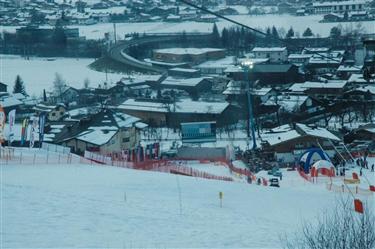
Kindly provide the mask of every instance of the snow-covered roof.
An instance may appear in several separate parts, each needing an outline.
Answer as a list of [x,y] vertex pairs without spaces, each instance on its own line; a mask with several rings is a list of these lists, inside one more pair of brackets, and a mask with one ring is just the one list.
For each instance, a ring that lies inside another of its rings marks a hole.
[[140,118],[135,117],[127,114],[121,113],[114,113],[114,117],[116,122],[117,122],[118,127],[123,128],[129,128],[131,127],[139,121],[140,121]]
[[253,89],[252,93],[254,94],[252,95],[263,96],[269,93],[272,89],[271,87],[265,87],[263,88],[257,89]]
[[156,82],[160,80],[162,76],[162,75],[157,74],[159,75],[137,75],[125,77],[121,78],[121,82],[126,85],[135,85],[139,84],[146,83]]
[[287,48],[285,47],[256,47],[252,49],[252,52],[283,52],[287,50]]
[[375,95],[375,86],[369,85],[367,86],[361,86],[354,89],[353,90],[355,91],[368,92],[374,95]]
[[169,69],[169,71],[177,72],[181,72],[194,73],[199,72],[199,70],[190,68],[184,68],[177,67]]
[[99,127],[90,127],[85,131],[79,134],[76,138],[79,140],[92,144],[100,146],[105,144],[109,142],[114,135],[118,132],[118,128],[113,126],[103,126]]
[[210,14],[203,14],[205,15],[201,15],[200,18],[201,19],[216,19],[218,18],[214,15]]
[[39,104],[33,107],[33,110],[45,112],[49,112],[55,109],[56,109],[57,105],[47,105],[39,103]]
[[308,59],[312,57],[312,54],[289,54],[288,59]]
[[147,63],[158,65],[164,66],[177,67],[181,67],[186,65],[188,63],[173,63],[167,62],[157,61],[147,58],[143,60]]
[[[296,108],[299,108],[309,97],[306,95],[279,95],[281,96],[276,96],[273,98],[268,99],[263,105],[270,106],[278,105],[284,110],[288,112],[296,111]],[[277,102],[276,100],[277,97]]]
[[295,126],[302,130],[305,134],[317,137],[329,139],[330,140],[341,141],[341,139],[336,136],[326,129],[325,128],[317,127],[311,127],[304,124],[298,123]]
[[343,60],[342,54],[341,54],[337,52],[333,52],[329,53],[321,53],[315,54],[309,59],[309,63],[312,64],[341,64],[341,63]]
[[27,97],[21,93],[15,93],[11,95],[13,96],[13,97],[19,100],[23,100]]
[[206,68],[222,68],[224,69],[234,64],[234,56],[228,56],[226,57],[218,60],[208,61],[204,62],[194,67],[197,68],[201,68],[199,69]]
[[203,54],[209,52],[218,52],[225,51],[225,49],[211,48],[168,48],[164,49],[158,49],[154,50],[154,52],[159,53],[169,54],[184,55],[196,55]]
[[296,123],[295,128],[291,125],[283,125],[272,129],[267,132],[261,134],[262,140],[267,142],[271,146],[275,145],[307,135],[325,139],[337,141],[341,141],[341,139],[336,136],[326,129],[321,127],[311,127],[300,123]]
[[338,6],[362,4],[364,5],[368,2],[366,1],[359,0],[355,0],[353,1],[333,1],[319,2],[315,2],[313,3],[313,7],[323,7]]
[[[230,81],[227,85],[226,89],[223,92],[223,94],[245,94],[245,89],[242,88],[241,83],[241,82],[234,81]],[[273,89],[269,87],[265,87],[263,88],[257,89],[253,89],[252,91],[252,95],[260,96],[264,96],[270,92]]]
[[288,129],[290,130],[279,132],[272,133],[274,132],[267,133],[263,133],[261,136],[263,141],[265,141],[271,146],[279,144],[287,141],[292,140],[301,136],[296,130]]
[[135,122],[135,127],[139,129],[143,129],[149,126],[147,125],[149,124],[146,124],[142,122],[137,122],[136,124]]
[[340,65],[338,69],[336,70],[339,72],[360,72],[362,67],[363,66],[354,66]]
[[17,106],[22,104],[22,102],[15,97],[13,96],[9,96],[11,97],[7,97],[0,99],[0,104],[1,106],[6,108],[9,107]]
[[294,84],[288,88],[288,91],[295,92],[304,92],[302,91],[307,90],[303,87],[303,83],[296,83]]
[[182,99],[178,101],[174,104],[169,104],[157,102],[139,101],[134,100],[136,99],[128,99],[120,105],[119,104],[118,109],[140,111],[155,112],[168,113],[166,112],[186,113],[209,114],[219,114],[223,112],[230,104],[226,102],[213,102],[197,101],[193,101],[189,99]]
[[234,65],[230,65],[232,66],[228,66],[224,71],[226,73],[231,73],[244,72],[244,69],[237,65],[238,66]]
[[[366,84],[369,82],[367,81],[363,78],[363,74],[352,74],[348,80],[349,83],[355,83]],[[372,80],[368,81],[374,83],[375,81],[374,79],[370,79]]]
[[229,95],[234,94],[243,94],[245,93],[241,86],[241,82],[230,80],[227,85],[225,91],[224,89],[223,94]]
[[327,52],[331,49],[330,48],[324,47],[305,47],[302,52],[304,54],[314,53],[319,52]]
[[186,78],[184,79],[180,78],[168,77],[160,84],[165,85],[179,86],[194,87],[196,86],[200,83],[206,79],[207,78],[202,77],[194,78]]
[[327,82],[312,82],[308,81],[303,83],[301,86],[301,87],[306,89],[319,88],[326,88],[333,89],[331,88],[341,89],[345,87],[347,83],[347,81],[341,80],[332,80]]
[[178,15],[169,14],[166,19],[171,20],[177,20],[178,18],[178,20],[182,18]]
[[99,111],[95,108],[97,107],[90,107],[92,108],[86,107],[80,107],[82,108],[72,109],[74,110],[70,110],[66,113],[68,113],[70,117],[74,117],[82,115],[85,116],[83,115],[88,115],[89,113]]

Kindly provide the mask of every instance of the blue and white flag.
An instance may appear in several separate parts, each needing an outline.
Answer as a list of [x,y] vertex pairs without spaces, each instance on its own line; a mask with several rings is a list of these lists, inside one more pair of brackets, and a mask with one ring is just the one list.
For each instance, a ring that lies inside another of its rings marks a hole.
[[14,140],[14,130],[15,122],[16,110],[14,109],[15,110],[11,110],[8,115],[9,125],[9,137],[8,142],[9,140],[9,146]]
[[36,129],[38,125],[38,119],[40,118],[36,117],[33,117],[32,125],[30,131],[30,148],[33,148],[34,147],[35,139],[35,135]]
[[44,132],[45,120],[46,116],[45,114],[41,114],[39,117],[39,139],[40,145],[41,147],[44,137]]

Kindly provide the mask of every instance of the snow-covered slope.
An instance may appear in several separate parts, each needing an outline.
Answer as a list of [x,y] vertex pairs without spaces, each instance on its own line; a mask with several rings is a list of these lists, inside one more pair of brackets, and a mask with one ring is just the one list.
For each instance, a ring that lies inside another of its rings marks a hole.
[[[209,180],[152,172],[131,170],[113,167],[106,167],[74,164],[76,165],[1,165],[2,207],[2,234],[4,247],[28,247],[32,248],[51,247],[125,247],[240,247],[273,248],[281,247],[279,235],[298,232],[298,225],[304,220],[312,220],[323,210],[332,208],[337,194],[328,191],[322,186],[305,184],[302,189],[296,184],[289,184],[288,187],[275,188],[253,185],[244,183]],[[223,207],[219,205],[219,191],[224,192]],[[180,214],[179,188],[181,192],[181,212]],[[297,175],[290,175],[292,180]],[[282,181],[287,181],[287,175]]]

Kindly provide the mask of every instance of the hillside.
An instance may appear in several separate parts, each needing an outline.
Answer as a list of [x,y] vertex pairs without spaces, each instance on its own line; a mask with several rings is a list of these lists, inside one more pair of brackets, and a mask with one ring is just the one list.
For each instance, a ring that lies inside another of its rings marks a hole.
[[[250,184],[238,179],[234,182],[211,180],[154,172],[133,170],[108,166],[73,164],[38,165],[24,164],[6,164],[2,161],[1,170],[3,247],[13,247],[46,248],[58,245],[62,247],[121,247],[125,248],[144,247],[172,248],[183,247],[225,247],[282,248],[281,236],[298,234],[300,226],[305,220],[313,222],[320,213],[332,209],[341,194],[327,191],[324,184],[313,184],[304,180],[294,171],[283,171],[283,179],[280,188],[267,187]],[[213,171],[206,163],[200,170],[213,173],[224,172],[221,168]],[[360,197],[371,203],[374,199],[373,195]],[[223,206],[220,208],[219,191],[223,192]],[[199,164],[194,164],[194,169],[199,169]]]

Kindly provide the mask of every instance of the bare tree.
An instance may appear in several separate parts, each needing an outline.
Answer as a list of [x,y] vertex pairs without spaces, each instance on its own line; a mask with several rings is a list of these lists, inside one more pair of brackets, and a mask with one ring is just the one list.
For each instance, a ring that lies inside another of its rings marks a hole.
[[53,82],[54,94],[57,100],[57,101],[61,101],[63,92],[64,92],[66,86],[66,82],[65,81],[59,73],[55,73],[55,78]]
[[84,88],[87,89],[88,89],[90,84],[90,80],[87,78],[85,78],[84,81]]
[[342,197],[338,202],[335,209],[329,211],[318,218],[316,223],[305,223],[302,227],[301,232],[291,240],[286,237],[284,248],[291,249],[299,248],[298,249],[375,249],[375,217],[370,205],[365,204],[364,214],[356,213],[353,209],[353,201],[351,198],[345,199]]

